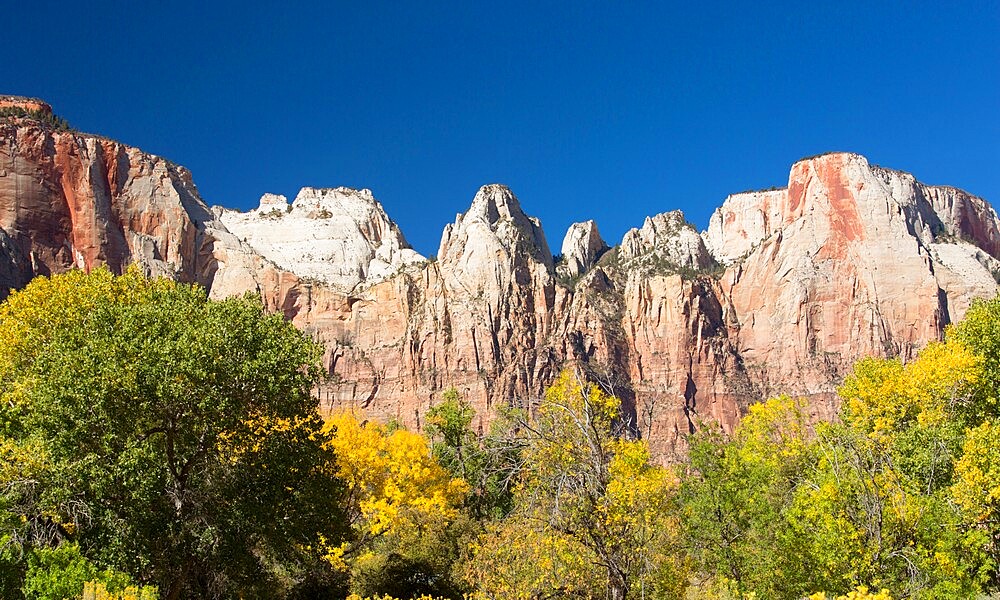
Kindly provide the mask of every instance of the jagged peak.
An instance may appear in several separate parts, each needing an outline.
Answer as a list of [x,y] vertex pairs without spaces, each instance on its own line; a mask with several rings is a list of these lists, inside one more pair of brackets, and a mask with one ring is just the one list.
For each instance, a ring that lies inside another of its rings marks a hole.
[[609,247],[600,234],[596,222],[591,220],[571,224],[562,242],[561,251],[564,260],[558,267],[560,274],[572,277],[578,276],[587,271]]
[[697,234],[696,228],[686,220],[682,210],[674,210],[646,217],[641,228],[633,228],[627,231],[621,243],[624,247],[630,240],[641,239],[644,244],[651,247],[656,246],[661,242],[677,236],[684,230],[689,230]]
[[693,230],[694,228],[686,219],[683,212],[680,209],[645,217],[642,229],[647,229],[659,235],[664,233],[671,236],[682,228],[689,228]]
[[596,221],[592,220],[572,223],[565,234],[561,248],[562,253],[564,254],[573,249],[575,240],[583,240],[592,241],[604,246],[607,245],[600,234]]
[[[470,237],[491,237],[511,254],[527,253],[535,260],[544,264],[550,272],[554,268],[552,256],[539,219],[525,215],[516,196],[507,186],[500,184],[489,184],[481,187],[477,192],[468,211],[456,216],[456,221],[445,227],[439,249],[439,259],[446,260],[455,253],[462,254]],[[481,222],[490,232],[485,232],[474,226]]]
[[642,227],[630,229],[623,237],[619,254],[620,260],[627,265],[638,266],[648,263],[646,271],[676,271],[684,269],[702,270],[711,267],[713,260],[700,235],[692,224],[687,221],[682,211],[675,210],[647,217]]
[[529,218],[523,211],[515,194],[506,185],[494,183],[482,186],[477,192],[469,209],[464,215],[464,219],[477,218],[484,219],[487,223],[494,224],[500,220],[517,220]]

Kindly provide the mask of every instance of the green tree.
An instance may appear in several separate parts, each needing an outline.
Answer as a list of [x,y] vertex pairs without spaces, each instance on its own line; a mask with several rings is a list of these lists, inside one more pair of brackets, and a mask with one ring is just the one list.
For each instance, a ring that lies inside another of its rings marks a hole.
[[[687,532],[699,567],[717,586],[739,595],[753,593],[760,597],[798,597],[817,590],[843,595],[862,586],[887,590],[897,597],[948,598],[973,596],[986,588],[989,565],[982,550],[990,544],[967,534],[957,505],[976,506],[983,478],[976,474],[991,471],[988,454],[973,462],[961,457],[969,422],[975,422],[976,404],[983,387],[983,359],[958,340],[928,345],[913,362],[873,359],[860,360],[839,391],[843,404],[838,423],[817,423],[814,436],[806,426],[801,407],[786,398],[754,406],[730,438],[710,433],[697,435],[692,443],[691,466],[681,490]],[[953,486],[956,465],[973,485]]]
[[[53,548],[40,548],[32,550],[27,557],[27,570],[22,590],[27,600],[61,600],[69,598],[78,598],[88,585],[101,588],[112,593],[122,593],[129,589],[138,591],[128,575],[108,569],[103,571],[82,555],[78,545],[74,543],[65,543]],[[150,598],[155,597],[155,588],[145,587],[141,590]]]
[[962,321],[949,329],[946,336],[949,343],[956,342],[968,348],[982,360],[983,377],[974,401],[967,404],[961,414],[969,427],[974,427],[987,418],[1000,418],[1000,295],[991,299],[978,299],[973,302]]
[[809,591],[827,587],[815,579],[818,573],[802,553],[800,536],[787,520],[786,511],[793,501],[797,482],[807,473],[813,457],[809,445],[808,429],[802,403],[784,396],[753,406],[731,437],[716,428],[706,426],[690,440],[689,464],[685,466],[680,492],[684,529],[688,547],[699,571],[708,577],[703,593],[731,594],[737,597],[752,593],[760,597],[800,597]]
[[476,413],[474,409],[462,399],[453,387],[444,392],[442,402],[431,408],[426,415],[425,432],[432,442],[432,452],[437,461],[455,476],[465,480],[470,486],[465,505],[471,517],[477,520],[502,519],[513,509],[513,487],[520,474],[522,441],[512,434],[513,424],[518,418],[515,411],[501,411],[494,420],[487,435],[480,437],[470,428]]
[[[39,278],[0,306],[0,474],[3,478],[0,499],[7,536],[24,549],[52,547],[74,540],[93,563],[128,573],[140,582],[157,584],[165,597],[234,597],[241,594],[275,593],[308,579],[316,563],[309,554],[321,535],[333,541],[343,536],[340,483],[322,468],[333,460],[324,443],[311,389],[317,380],[319,348],[277,315],[266,315],[258,299],[247,297],[214,302],[201,289],[164,280],[147,280],[135,268],[119,278],[104,270]],[[15,455],[31,459],[13,463]]]

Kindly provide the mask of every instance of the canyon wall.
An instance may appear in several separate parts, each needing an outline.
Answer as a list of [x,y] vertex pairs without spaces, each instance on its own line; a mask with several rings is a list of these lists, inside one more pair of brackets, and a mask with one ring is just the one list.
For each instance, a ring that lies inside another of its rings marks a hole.
[[244,213],[206,206],[187,171],[161,158],[97,136],[57,130],[24,116],[0,119],[0,296],[24,285],[34,276],[104,265],[116,272],[136,262],[148,273],[204,285],[213,298],[252,291],[323,344],[328,378],[317,391],[324,410],[350,408],[417,427],[445,389],[454,385],[477,410],[477,426],[485,429],[498,405],[530,406],[563,367],[574,364],[621,397],[636,432],[649,440],[657,455],[667,461],[685,452],[684,437],[706,419],[732,427],[750,404],[779,392],[807,396],[817,418],[836,411],[835,389],[854,361],[865,355],[909,357],[964,314],[973,298],[995,295],[1000,264],[1000,220],[986,201],[954,188],[925,186],[906,173],[872,166],[860,155],[834,152],[794,163],[785,189],[730,195],[700,235],[678,211],[652,216],[609,249],[593,222],[575,224],[565,236],[559,261],[553,258],[540,222],[526,214],[512,191],[499,184],[483,186],[466,211],[445,227],[436,260],[426,260],[409,248],[401,232],[368,190],[304,188],[295,201],[266,194],[257,210]]

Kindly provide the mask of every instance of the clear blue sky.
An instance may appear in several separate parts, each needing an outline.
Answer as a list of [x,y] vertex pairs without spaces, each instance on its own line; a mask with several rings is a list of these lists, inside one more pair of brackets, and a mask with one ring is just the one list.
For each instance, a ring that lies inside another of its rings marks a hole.
[[442,227],[467,208],[479,185],[498,181],[512,187],[528,213],[540,217],[555,252],[570,222],[593,218],[612,245],[646,216],[680,207],[700,229],[728,193],[785,184],[789,165],[802,156],[833,150],[856,150],[878,164],[912,172],[923,182],[955,185],[1000,203],[1000,8],[997,3],[892,2],[696,3],[564,2],[245,2],[56,2],[15,0],[5,5],[0,92],[44,97],[77,128],[113,137],[189,167],[207,203],[247,209],[266,191],[293,196],[301,186],[370,187],[419,252],[436,253]]

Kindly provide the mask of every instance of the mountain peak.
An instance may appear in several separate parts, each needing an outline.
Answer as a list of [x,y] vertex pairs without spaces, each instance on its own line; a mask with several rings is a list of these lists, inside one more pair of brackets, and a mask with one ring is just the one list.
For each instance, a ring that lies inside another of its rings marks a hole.
[[669,270],[687,269],[700,270],[709,267],[712,263],[712,259],[701,237],[691,224],[687,222],[682,211],[675,210],[646,218],[642,227],[638,229],[634,228],[626,232],[621,244],[620,259],[628,265],[642,268],[647,271],[662,268]]
[[478,190],[469,209],[465,214],[465,218],[480,218],[493,225],[501,220],[508,220],[519,221],[528,218],[524,213],[517,198],[509,188],[502,184],[488,184],[483,186]]
[[562,243],[561,250],[564,262],[560,267],[560,271],[571,277],[578,276],[588,270],[597,260],[603,252],[607,250],[608,246],[601,236],[595,221],[589,220],[584,222],[574,223],[569,227]]
[[[507,186],[500,184],[489,184],[480,188],[466,213],[458,215],[455,222],[445,227],[438,256],[443,260],[457,253],[464,253],[465,242],[481,240],[491,245],[495,242],[510,255],[527,254],[532,259],[543,264],[550,272],[553,267],[552,256],[539,220],[524,213],[516,196]],[[455,240],[463,240],[459,245],[455,245]]]

